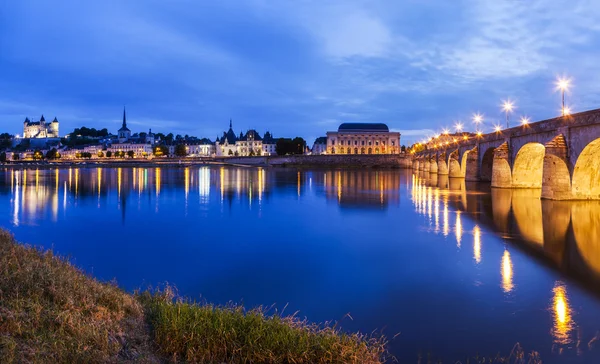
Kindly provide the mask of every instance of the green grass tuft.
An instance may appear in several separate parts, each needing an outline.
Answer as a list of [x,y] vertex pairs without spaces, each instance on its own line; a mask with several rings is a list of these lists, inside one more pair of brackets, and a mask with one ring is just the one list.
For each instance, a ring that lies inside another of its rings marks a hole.
[[146,292],[139,296],[146,310],[146,314],[151,326],[153,339],[163,353],[175,361],[219,363],[223,362],[232,363],[379,363],[384,361],[385,343],[384,339],[356,334],[346,334],[331,326],[311,324],[294,316],[268,315],[264,309],[259,308],[248,311],[237,305],[221,306],[192,303],[176,298],[173,289],[167,286],[164,290],[152,293]]

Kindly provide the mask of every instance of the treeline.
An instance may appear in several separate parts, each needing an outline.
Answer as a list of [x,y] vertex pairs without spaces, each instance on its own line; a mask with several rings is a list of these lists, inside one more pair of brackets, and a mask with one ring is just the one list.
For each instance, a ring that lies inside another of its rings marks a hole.
[[302,137],[297,137],[293,139],[289,138],[281,138],[277,140],[276,147],[276,153],[279,155],[304,154],[306,147],[306,142]]

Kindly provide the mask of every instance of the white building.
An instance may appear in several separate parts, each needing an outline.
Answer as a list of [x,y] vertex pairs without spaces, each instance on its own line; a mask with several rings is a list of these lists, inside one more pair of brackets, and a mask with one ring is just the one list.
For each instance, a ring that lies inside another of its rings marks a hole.
[[116,152],[124,152],[126,157],[129,151],[133,151],[135,158],[149,157],[152,156],[153,151],[153,147],[151,144],[141,143],[133,143],[128,142],[122,143],[114,144],[108,147],[106,151],[111,151],[114,157]]
[[206,140],[203,140],[196,144],[192,143],[186,144],[186,149],[189,156],[196,157],[207,157],[215,155],[215,145]]
[[232,128],[232,123],[230,119],[230,126],[228,131],[223,133],[222,137],[217,137],[215,144],[215,154],[218,156],[247,156],[272,155],[276,154],[276,141],[270,132],[266,132],[263,139],[256,130],[252,129],[247,131],[246,134],[242,133],[237,138]]
[[342,123],[339,127],[337,132],[327,132],[327,154],[400,154],[400,132],[390,132],[387,124],[377,123]]
[[318,137],[313,144],[311,151],[311,154],[315,155],[326,154],[327,150],[327,137]]
[[59,123],[56,117],[54,119],[51,123],[47,123],[43,115],[42,115],[39,121],[35,122],[29,120],[29,118],[26,118],[23,124],[23,138],[59,138]]

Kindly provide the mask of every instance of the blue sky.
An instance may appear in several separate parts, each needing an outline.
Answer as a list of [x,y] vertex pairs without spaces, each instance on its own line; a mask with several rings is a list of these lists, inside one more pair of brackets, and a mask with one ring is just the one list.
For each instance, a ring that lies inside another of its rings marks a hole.
[[165,1],[149,0],[57,1],[23,0],[2,2],[0,6],[0,130],[21,134],[23,118],[59,117],[62,135],[79,126],[106,128],[115,133],[119,126],[123,105],[127,105],[129,125],[135,131],[171,132],[213,138],[227,128],[231,117],[236,132],[254,127],[261,133],[269,129],[276,137],[300,135],[311,141],[344,122],[383,122],[402,133],[402,144],[411,144],[460,120],[472,130],[471,115],[478,111],[484,114],[488,129],[504,120],[500,108],[503,98],[515,99],[514,123],[523,114],[536,121],[560,114],[560,94],[553,89],[556,78],[565,74],[573,80],[566,101],[575,112],[600,107],[600,3],[594,0],[547,1],[525,0],[413,0],[395,1],[179,0]]

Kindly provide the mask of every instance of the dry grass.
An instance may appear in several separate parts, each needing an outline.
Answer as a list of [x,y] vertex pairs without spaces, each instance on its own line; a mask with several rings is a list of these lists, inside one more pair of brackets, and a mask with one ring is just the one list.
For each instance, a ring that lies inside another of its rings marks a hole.
[[217,307],[209,304],[200,305],[174,299],[171,289],[134,295],[127,294],[114,285],[99,282],[88,276],[65,260],[45,251],[16,243],[11,235],[0,229],[0,363],[97,363],[133,361],[143,363],[160,361],[206,363],[379,363],[384,361],[385,347],[384,339],[343,333],[334,327],[314,325],[291,316],[268,315],[261,309],[246,311],[238,306]]
[[11,235],[0,229],[0,356],[2,363],[41,363],[116,362],[135,358],[139,361],[153,361],[147,350],[147,332],[141,305],[134,297],[125,293],[113,285],[101,283],[89,277],[63,259],[56,257],[51,253],[15,243]]
[[146,292],[140,295],[140,300],[144,305],[152,330],[153,339],[164,355],[175,361],[217,363],[377,363],[385,362],[385,339],[378,337],[369,337],[359,334],[346,334],[329,325],[317,325],[311,324],[294,316],[269,315],[261,308],[246,311],[240,306],[232,305],[223,307],[206,304],[191,303],[177,298],[169,286],[163,290],[152,293]]

